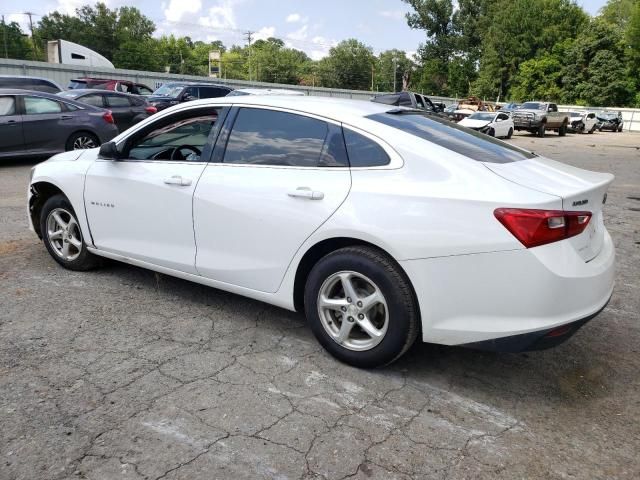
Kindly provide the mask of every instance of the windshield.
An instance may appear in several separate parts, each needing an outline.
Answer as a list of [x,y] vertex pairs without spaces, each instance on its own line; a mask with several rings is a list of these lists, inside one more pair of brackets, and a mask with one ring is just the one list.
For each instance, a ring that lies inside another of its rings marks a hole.
[[603,113],[599,115],[599,117],[607,119],[613,119],[618,117],[618,115],[614,113],[609,112],[607,113]]
[[491,121],[494,119],[495,115],[494,113],[486,112],[477,112],[467,117],[470,119],[476,120]]
[[416,111],[402,110],[370,115],[365,118],[379,122],[433,143],[477,161],[495,163],[508,163],[537,157],[536,155],[514,146],[440,118]]
[[183,89],[185,85],[177,84],[164,84],[155,91],[153,95],[161,96],[165,96],[175,98],[178,96]]
[[536,102],[527,102],[522,105],[519,109],[542,110],[546,110],[548,104]]

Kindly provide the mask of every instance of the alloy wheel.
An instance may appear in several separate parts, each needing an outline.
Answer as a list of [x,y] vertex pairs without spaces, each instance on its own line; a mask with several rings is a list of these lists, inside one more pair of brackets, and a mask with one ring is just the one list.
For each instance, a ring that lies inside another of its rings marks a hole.
[[322,326],[334,341],[345,348],[355,351],[364,351],[372,349],[383,340],[388,328],[389,320],[389,313],[386,300],[378,286],[369,278],[359,273],[352,271],[342,271],[331,275],[323,283],[319,291],[317,301],[318,312]]
[[46,223],[47,230],[46,234],[50,245],[55,253],[64,260],[70,262],[78,258],[82,251],[83,246],[82,237],[77,221],[71,213],[65,209],[61,208],[56,208],[49,213]]
[[86,135],[83,135],[76,138],[73,143],[73,150],[84,149],[89,149],[96,148],[98,145],[94,138]]

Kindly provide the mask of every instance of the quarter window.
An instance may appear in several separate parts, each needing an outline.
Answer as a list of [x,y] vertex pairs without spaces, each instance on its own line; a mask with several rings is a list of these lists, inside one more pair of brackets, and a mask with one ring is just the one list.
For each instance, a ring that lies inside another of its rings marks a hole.
[[155,123],[141,135],[132,139],[125,148],[124,156],[130,159],[145,160],[200,161],[205,150],[209,146],[209,136],[219,117],[219,110],[210,108],[196,111],[191,111],[181,115],[175,115]]
[[9,96],[0,97],[0,116],[4,116],[15,115],[16,111],[15,104],[15,97]]
[[226,96],[229,92],[229,90],[221,88],[213,87],[200,87],[199,89],[200,99],[209,98],[216,98]]
[[386,165],[390,163],[390,158],[382,147],[372,140],[347,128],[343,128],[346,147],[350,165],[352,167],[374,167]]
[[60,103],[46,98],[38,97],[24,96],[25,108],[25,112],[27,115],[34,114],[40,114],[61,113],[62,109]]
[[[229,137],[224,158],[224,163],[287,166],[310,167],[316,167],[320,165],[322,156],[324,165],[323,148],[329,132],[328,124],[323,121],[295,114],[262,109],[240,108]],[[338,160],[327,160],[326,164],[335,164],[342,161],[337,154]]]

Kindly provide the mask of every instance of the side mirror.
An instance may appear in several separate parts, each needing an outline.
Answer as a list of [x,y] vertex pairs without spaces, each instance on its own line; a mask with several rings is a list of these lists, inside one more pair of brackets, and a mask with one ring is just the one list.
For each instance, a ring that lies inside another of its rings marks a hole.
[[182,96],[182,101],[185,102],[195,100],[196,98],[188,93],[184,93]]
[[116,144],[111,141],[105,143],[101,145],[99,151],[98,158],[108,160],[116,160],[120,159],[120,153],[117,148]]

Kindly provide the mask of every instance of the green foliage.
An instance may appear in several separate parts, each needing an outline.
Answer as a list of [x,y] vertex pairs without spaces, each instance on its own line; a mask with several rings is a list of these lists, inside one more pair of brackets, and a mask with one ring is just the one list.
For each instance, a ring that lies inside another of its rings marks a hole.
[[18,23],[14,22],[6,24],[0,24],[0,56],[4,57],[5,53],[10,58],[14,58],[32,60],[36,59],[31,41],[22,31]]
[[400,90],[403,88],[403,79],[410,84],[415,68],[415,64],[406,56],[406,52],[392,48],[379,54],[378,58],[374,60],[374,90],[388,92]]
[[374,66],[374,57],[371,48],[354,39],[348,39],[331,48],[328,56],[319,61],[318,65],[318,69],[321,85],[326,87],[367,90],[371,88],[372,70]]
[[543,56],[523,62],[520,67],[513,80],[510,92],[510,98],[520,102],[533,99],[538,100],[544,100],[558,102],[562,95],[561,74],[562,65],[559,59],[555,56],[551,54],[544,54]]

